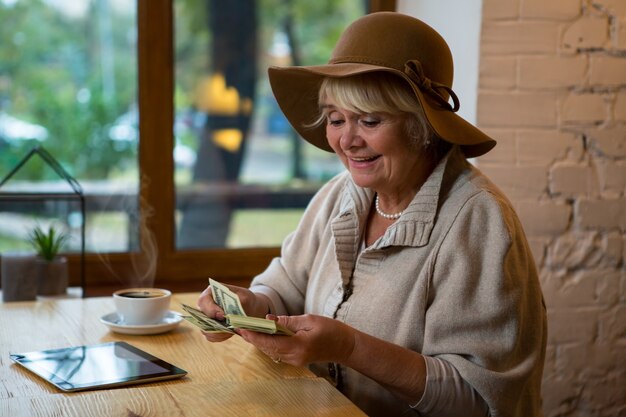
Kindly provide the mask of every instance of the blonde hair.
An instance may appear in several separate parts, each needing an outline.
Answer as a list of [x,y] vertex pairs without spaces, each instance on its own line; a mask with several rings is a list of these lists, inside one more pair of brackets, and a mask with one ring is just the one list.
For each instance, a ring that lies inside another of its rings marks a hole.
[[[371,113],[384,113],[404,117],[406,132],[413,144],[419,149],[436,151],[436,156],[442,156],[449,148],[449,144],[439,139],[429,123],[417,98],[407,82],[395,75],[383,72],[360,74],[348,77],[334,78],[327,77],[322,81],[319,91],[318,101],[321,108],[331,97],[337,106],[352,112],[364,114]],[[322,125],[326,119],[322,111],[312,125],[317,126]]]

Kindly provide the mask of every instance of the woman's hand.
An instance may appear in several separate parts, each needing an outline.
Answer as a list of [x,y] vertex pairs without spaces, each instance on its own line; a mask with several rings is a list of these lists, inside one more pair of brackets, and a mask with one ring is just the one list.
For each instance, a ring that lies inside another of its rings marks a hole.
[[347,361],[354,348],[354,329],[342,322],[325,317],[314,315],[288,316],[276,316],[269,314],[266,318],[274,320],[296,333],[292,336],[284,336],[270,335],[241,329],[237,332],[247,341],[255,346],[275,361],[279,361],[298,366],[305,366],[311,363],[320,362],[337,362],[341,363]]
[[[246,314],[250,316],[263,317],[270,309],[270,300],[265,296],[260,294],[256,294],[245,288],[223,284],[238,296]],[[211,288],[209,285],[201,294],[198,300],[197,307],[209,317],[222,322],[225,318],[223,309],[214,301]],[[228,339],[234,335],[230,333],[223,333],[203,332],[206,339],[211,342],[220,342]]]
[[279,316],[267,315],[267,319],[273,319],[294,332],[294,336],[285,336],[269,335],[241,329],[237,331],[245,340],[254,345],[276,362],[283,362],[297,366],[305,366],[312,363],[325,362],[335,362],[351,368],[371,378],[410,403],[414,403],[422,397],[426,381],[426,366],[424,358],[421,354],[361,332],[337,320],[315,315],[289,316]]

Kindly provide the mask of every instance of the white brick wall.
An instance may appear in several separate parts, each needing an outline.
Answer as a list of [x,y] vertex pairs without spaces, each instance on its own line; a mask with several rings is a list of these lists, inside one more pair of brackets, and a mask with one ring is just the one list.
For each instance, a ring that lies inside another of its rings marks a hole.
[[543,391],[545,417],[570,416],[626,416],[626,0],[483,0],[483,10],[477,124],[500,142],[493,151],[477,160],[477,164],[511,199],[523,223],[539,269],[548,311],[549,337]]

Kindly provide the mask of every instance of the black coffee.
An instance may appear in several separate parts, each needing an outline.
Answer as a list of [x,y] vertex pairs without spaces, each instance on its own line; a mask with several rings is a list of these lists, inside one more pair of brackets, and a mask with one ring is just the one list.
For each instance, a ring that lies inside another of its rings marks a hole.
[[118,294],[118,295],[122,297],[133,298],[154,298],[163,296],[163,294],[159,292],[139,291],[132,291],[130,292],[126,292]]

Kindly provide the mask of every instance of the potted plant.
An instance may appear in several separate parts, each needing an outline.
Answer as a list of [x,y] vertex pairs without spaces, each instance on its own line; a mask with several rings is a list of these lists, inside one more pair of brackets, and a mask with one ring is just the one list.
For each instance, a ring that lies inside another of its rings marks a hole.
[[65,294],[68,286],[68,271],[67,258],[58,254],[70,237],[68,234],[59,230],[53,226],[50,226],[46,233],[41,226],[37,225],[29,234],[29,241],[37,253],[37,274],[38,278],[37,291],[38,295],[58,295]]

